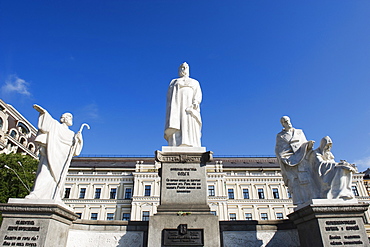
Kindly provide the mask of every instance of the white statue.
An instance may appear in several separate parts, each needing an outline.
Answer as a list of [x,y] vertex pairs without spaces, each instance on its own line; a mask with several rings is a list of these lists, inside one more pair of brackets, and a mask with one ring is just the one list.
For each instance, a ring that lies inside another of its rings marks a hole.
[[164,136],[167,141],[169,146],[178,146],[201,147],[201,130],[202,124],[200,112],[200,105],[202,98],[202,92],[198,81],[189,77],[189,67],[186,62],[179,66],[179,78],[172,80],[168,89],[167,98],[166,119]]
[[311,187],[314,186],[310,174],[309,164],[307,159],[308,155],[312,149],[314,141],[307,141],[307,140],[302,130],[293,128],[289,117],[283,116],[280,121],[284,128],[281,132],[277,134],[275,150],[281,169],[284,182],[289,189],[293,199],[293,204],[298,205],[310,200],[313,196],[312,192],[317,190]]
[[38,126],[39,129],[35,141],[40,147],[40,160],[33,190],[26,198],[29,199],[53,199],[57,201],[61,201],[62,195],[62,189],[64,182],[72,157],[80,154],[83,145],[83,141],[81,132],[82,128],[85,124],[81,126],[81,130],[75,134],[75,133],[67,127],[72,126],[72,114],[68,113],[63,114],[60,119],[60,124],[57,120],[53,119],[49,113],[39,105],[32,106],[40,113],[39,117]]
[[310,156],[310,160],[311,166],[313,170],[314,181],[321,187],[316,197],[316,198],[329,199],[338,199],[349,200],[355,198],[351,189],[352,181],[352,173],[358,172],[355,166],[345,161],[341,161],[340,163],[335,162],[333,154],[331,153],[332,141],[328,135],[321,140],[320,147],[313,151]]

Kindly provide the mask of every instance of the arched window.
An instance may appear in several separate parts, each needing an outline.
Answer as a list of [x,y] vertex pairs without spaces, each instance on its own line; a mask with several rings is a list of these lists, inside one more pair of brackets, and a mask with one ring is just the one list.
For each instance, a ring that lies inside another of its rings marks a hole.
[[28,145],[28,149],[33,153],[35,152],[35,145],[31,143]]
[[21,138],[20,139],[20,143],[24,146],[26,146],[27,142],[25,138],[23,137]]
[[10,136],[16,139],[17,136],[17,132],[14,130],[12,130],[10,134]]
[[25,123],[19,122],[17,126],[18,126],[21,133],[25,135],[29,133],[30,133],[30,132],[29,128],[24,124]]
[[0,129],[2,129],[3,125],[3,120],[4,119],[0,118]]

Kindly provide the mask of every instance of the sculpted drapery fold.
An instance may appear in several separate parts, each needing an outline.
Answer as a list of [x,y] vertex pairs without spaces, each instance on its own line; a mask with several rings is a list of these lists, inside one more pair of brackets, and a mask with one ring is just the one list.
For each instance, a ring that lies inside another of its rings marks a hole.
[[202,122],[200,112],[200,104],[202,100],[202,93],[199,82],[195,79],[189,78],[188,65],[185,63],[180,66],[179,73],[181,77],[177,79],[172,80],[169,86],[167,94],[167,103],[166,114],[165,131],[164,136],[167,141],[169,146],[182,146],[201,147],[201,132]]
[[[40,112],[38,126],[38,133],[34,141],[40,146],[40,160],[38,168],[37,175],[33,190],[26,198],[31,199],[52,199],[61,200],[61,188],[65,182],[63,181],[67,171],[72,157],[80,154],[83,144],[82,138],[81,134],[77,139],[74,132],[67,127],[70,126],[64,123],[60,123],[56,120],[52,118],[50,114],[39,106]],[[72,115],[68,113],[62,115],[61,122],[64,117],[69,117],[72,125]]]

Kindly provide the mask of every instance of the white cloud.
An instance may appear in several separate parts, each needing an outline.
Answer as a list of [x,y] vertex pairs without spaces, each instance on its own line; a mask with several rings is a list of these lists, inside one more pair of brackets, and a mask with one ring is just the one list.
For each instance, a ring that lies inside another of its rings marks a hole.
[[94,103],[87,105],[83,107],[82,111],[87,118],[92,119],[94,120],[99,119],[99,111],[98,106]]
[[354,161],[353,163],[355,163],[358,168],[359,172],[363,172],[364,171],[368,168],[370,167],[370,157],[364,157],[366,158],[359,159]]
[[8,78],[5,82],[5,86],[4,84],[1,88],[2,93],[5,94],[14,93],[18,93],[23,95],[30,96],[31,94],[28,89],[29,83],[24,80],[20,78],[16,75],[12,75],[8,77]]

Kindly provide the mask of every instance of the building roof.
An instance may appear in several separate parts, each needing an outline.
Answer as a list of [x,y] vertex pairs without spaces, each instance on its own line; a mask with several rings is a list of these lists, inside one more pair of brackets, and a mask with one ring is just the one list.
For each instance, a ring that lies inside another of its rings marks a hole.
[[[73,158],[71,164],[70,168],[135,168],[136,163],[149,164],[154,164],[155,160],[154,156],[150,157],[144,157],[139,156],[135,157],[111,157],[107,156],[105,157],[77,157]],[[224,168],[280,168],[276,157],[247,157],[239,156],[227,157],[219,157],[215,156],[209,164],[222,164]]]

